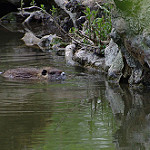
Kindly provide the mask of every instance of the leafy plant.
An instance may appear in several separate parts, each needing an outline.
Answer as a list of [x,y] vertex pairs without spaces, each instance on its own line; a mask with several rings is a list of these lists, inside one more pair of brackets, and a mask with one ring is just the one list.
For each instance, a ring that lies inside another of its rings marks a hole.
[[35,6],[36,5],[35,0],[32,0],[30,4],[31,6]]
[[102,41],[104,41],[108,40],[108,36],[111,31],[111,18],[110,13],[106,8],[103,10],[105,14],[105,17],[104,15],[101,17],[97,17],[99,10],[99,9],[91,11],[90,8],[86,8],[85,14],[88,21],[88,27],[86,33],[89,37],[89,39],[91,39],[95,44],[101,48],[103,47]]
[[44,4],[41,4],[41,7],[44,11],[45,9],[45,8]]
[[[109,33],[110,35],[112,25],[111,22],[111,16],[110,11],[106,8],[111,8],[109,4],[105,4],[103,7],[101,6],[96,10],[92,10],[88,7],[86,7],[85,13],[87,21],[86,21],[87,23],[83,25],[84,31],[76,31],[78,30],[73,28],[71,31],[73,33],[77,36],[77,34],[82,32],[82,35],[84,32],[84,35],[82,36],[81,35],[81,34],[77,37],[82,37],[82,42],[83,41],[86,44],[91,44],[92,41],[96,47],[97,46],[101,49],[105,48],[105,42],[108,41]],[[103,13],[101,13],[105,15],[101,15],[101,17],[99,17],[100,10],[103,10]],[[83,40],[83,36],[84,36],[84,38]]]
[[23,0],[21,0],[21,11],[22,11],[24,3]]
[[96,12],[95,10],[91,11],[89,7],[86,7],[86,11],[84,12],[88,21],[88,25],[87,32],[89,35],[90,40],[91,39],[92,29],[93,24],[92,26],[92,20],[95,19],[98,12],[98,9]]
[[57,9],[54,5],[52,5],[52,9],[49,10],[51,11],[53,16],[57,14],[58,10]]

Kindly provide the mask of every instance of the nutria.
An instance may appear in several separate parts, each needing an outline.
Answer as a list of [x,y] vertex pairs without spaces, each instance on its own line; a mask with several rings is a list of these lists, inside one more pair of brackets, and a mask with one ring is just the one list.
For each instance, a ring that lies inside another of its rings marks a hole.
[[39,68],[22,68],[10,69],[2,73],[2,76],[7,78],[14,79],[31,79],[35,80],[38,79],[42,80],[40,79],[56,80],[61,80],[65,79],[65,73],[60,70],[54,68],[48,67],[44,67],[46,68],[37,69]]

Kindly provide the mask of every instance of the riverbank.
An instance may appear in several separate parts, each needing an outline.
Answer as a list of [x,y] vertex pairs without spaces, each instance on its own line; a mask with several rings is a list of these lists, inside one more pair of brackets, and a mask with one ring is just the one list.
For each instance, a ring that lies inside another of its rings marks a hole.
[[[58,0],[60,1],[55,0],[55,5],[52,5],[51,11],[47,11],[47,7],[45,7],[42,3],[40,7],[33,3],[31,7],[22,7],[18,9],[18,12],[9,14],[1,19],[1,25],[2,25],[9,30],[23,32],[24,36],[22,39],[27,46],[35,47],[40,49],[44,52],[52,51],[56,52],[56,55],[60,55],[65,56],[66,61],[67,65],[80,66],[87,68],[93,68],[99,72],[102,72],[107,75],[109,81],[113,83],[117,83],[124,82],[130,85],[136,85],[137,87],[141,87],[149,84],[149,67],[148,55],[143,50],[139,48],[135,49],[135,45],[139,39],[138,38],[139,36],[143,39],[148,39],[148,37],[140,34],[133,37],[129,35],[131,33],[127,26],[126,22],[123,18],[119,17],[119,8],[116,8],[116,0],[114,5],[113,1],[106,2],[108,1],[81,1],[79,2],[75,0],[71,1]],[[6,26],[5,22],[17,22],[16,29]],[[129,40],[126,39],[130,36]],[[141,52],[141,56],[138,54]],[[142,42],[139,46],[141,46]]]

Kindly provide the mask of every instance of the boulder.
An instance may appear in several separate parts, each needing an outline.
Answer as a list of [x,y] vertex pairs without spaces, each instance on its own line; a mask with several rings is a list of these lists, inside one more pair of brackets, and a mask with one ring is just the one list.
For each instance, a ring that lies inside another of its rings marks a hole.
[[51,45],[55,45],[55,40],[59,39],[61,38],[55,35],[49,34],[51,35],[46,35],[41,38],[36,37],[32,32],[26,32],[23,38],[21,39],[24,41],[25,45],[30,46],[34,46],[38,47],[42,50],[46,50],[51,48]]
[[74,60],[73,59],[74,52],[76,48],[76,45],[74,44],[69,44],[71,45],[67,45],[65,49],[65,55],[66,63],[70,65],[75,65],[76,64]]
[[[118,46],[121,53],[123,57],[124,67],[122,71],[122,75],[130,85],[137,84],[137,85],[141,84],[145,85],[150,84],[150,31],[150,25],[149,21],[150,17],[150,12],[146,10],[148,10],[150,6],[150,2],[146,0],[128,0],[124,1],[118,0],[114,0],[116,7],[113,12],[112,18],[113,32],[112,31],[111,36],[113,40]],[[128,71],[124,71],[126,70],[124,68],[129,68]],[[129,74],[125,76],[124,76],[125,74]],[[116,56],[116,54],[113,55]]]
[[80,64],[81,65],[85,67],[90,67],[95,68],[100,71],[103,72],[104,72],[106,67],[105,66],[105,59],[103,56],[102,58],[98,56],[92,52],[85,49],[81,49],[77,50],[74,54],[73,60],[74,60]]

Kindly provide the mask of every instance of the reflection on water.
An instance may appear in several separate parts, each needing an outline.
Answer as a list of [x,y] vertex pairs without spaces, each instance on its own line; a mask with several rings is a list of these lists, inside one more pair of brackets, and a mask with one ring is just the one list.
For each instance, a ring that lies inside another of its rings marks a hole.
[[144,150],[149,150],[150,148],[150,100],[150,96],[149,89],[141,90],[130,89],[125,85],[124,84],[122,88],[118,87],[108,87],[106,91],[109,96],[108,101],[109,101],[114,115],[116,119],[116,122],[120,125],[118,129],[114,135],[114,137],[117,149],[121,150],[122,149],[133,150],[137,149]]
[[63,57],[57,56],[52,53],[45,53],[35,48],[25,47],[20,40],[21,36],[14,33],[11,33],[1,28],[0,29],[0,71],[6,70],[10,68],[14,68],[20,66],[26,67],[31,66],[51,66],[63,69],[67,73],[68,77],[66,81],[60,82],[46,82],[20,81],[8,80],[0,77],[0,149],[5,150],[60,150],[58,149],[67,150],[91,150],[104,149],[108,150],[123,149],[150,149],[149,141],[150,137],[150,116],[149,118],[150,111],[149,94],[147,90],[143,92],[132,90],[124,85],[122,86],[124,87],[109,85],[104,76],[90,73],[85,70],[80,68],[76,68],[65,65],[65,61]]
[[88,74],[86,70],[79,68],[70,67],[65,65],[65,61],[63,57],[54,55],[53,53],[46,53],[39,50],[40,49],[26,47],[20,40],[21,36],[14,33],[11,33],[1,28],[0,31],[0,71],[2,71],[20,66],[26,67],[31,66],[35,67],[46,66],[52,66],[65,71],[68,75],[67,81],[60,82],[55,82],[47,83],[49,82],[21,81],[10,80],[0,77],[0,127],[0,147],[4,150],[16,150],[33,149],[37,150],[50,149],[100,149],[100,148],[113,149],[114,147],[112,135],[115,130],[115,124],[111,110],[104,96],[105,94],[105,84],[104,77],[100,77],[97,75]]

